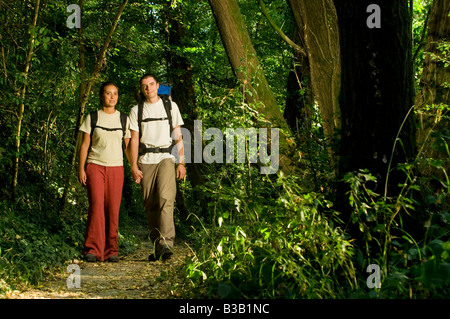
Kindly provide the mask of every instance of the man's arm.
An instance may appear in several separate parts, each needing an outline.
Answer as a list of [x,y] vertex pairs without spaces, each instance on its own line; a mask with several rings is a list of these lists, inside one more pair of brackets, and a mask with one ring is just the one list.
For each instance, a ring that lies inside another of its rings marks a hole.
[[177,148],[179,160],[179,163],[176,171],[177,179],[181,180],[185,177],[186,173],[185,163],[184,158],[184,146],[182,138],[181,130],[181,126],[178,126],[174,128],[174,135],[175,141]]

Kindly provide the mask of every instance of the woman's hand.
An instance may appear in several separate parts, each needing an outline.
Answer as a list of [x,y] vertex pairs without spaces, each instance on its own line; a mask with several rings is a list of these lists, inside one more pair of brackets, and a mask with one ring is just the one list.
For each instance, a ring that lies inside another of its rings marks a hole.
[[140,183],[142,178],[143,178],[143,174],[141,170],[136,166],[135,166],[131,168],[131,174],[134,181],[138,184]]
[[84,169],[80,169],[78,175],[79,182],[84,186],[86,186],[86,184],[87,178],[86,173]]

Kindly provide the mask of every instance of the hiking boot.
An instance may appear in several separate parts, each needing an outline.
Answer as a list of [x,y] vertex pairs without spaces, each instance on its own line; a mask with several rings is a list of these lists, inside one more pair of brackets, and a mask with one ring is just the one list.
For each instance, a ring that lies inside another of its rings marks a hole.
[[148,258],[150,262],[151,261],[164,260],[170,259],[173,254],[173,250],[167,245],[165,245],[161,250],[152,254],[150,254]]
[[109,262],[119,262],[119,257],[116,255],[112,255],[114,256],[110,256],[107,260]]
[[173,250],[168,246],[166,246],[161,250],[160,257],[160,258],[165,260],[166,259],[170,259],[173,254]]
[[86,262],[97,262],[98,260],[96,256],[92,254],[88,254],[84,256],[86,257],[84,258]]

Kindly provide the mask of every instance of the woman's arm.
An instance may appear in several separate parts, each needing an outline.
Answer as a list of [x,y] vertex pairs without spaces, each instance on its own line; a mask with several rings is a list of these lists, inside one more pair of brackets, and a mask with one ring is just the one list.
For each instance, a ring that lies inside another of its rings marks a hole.
[[90,134],[83,132],[83,136],[81,146],[80,145],[79,157],[78,178],[80,183],[84,186],[86,186],[86,179],[87,181],[85,170],[85,166],[86,162],[91,139]]
[[137,163],[138,158],[139,138],[139,132],[133,130],[129,130],[131,131],[131,138],[129,142],[128,146],[126,149],[126,155],[131,167],[131,172],[132,176],[136,183],[140,183],[140,181],[143,176],[142,172],[140,171],[138,166]]

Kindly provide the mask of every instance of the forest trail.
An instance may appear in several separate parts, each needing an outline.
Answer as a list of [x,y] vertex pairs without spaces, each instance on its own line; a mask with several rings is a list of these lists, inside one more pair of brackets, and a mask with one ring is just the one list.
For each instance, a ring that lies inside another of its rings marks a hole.
[[164,261],[148,262],[148,255],[153,251],[152,244],[144,234],[140,234],[141,243],[138,249],[133,253],[123,256],[119,253],[120,261],[116,263],[106,262],[91,263],[80,261],[74,263],[80,267],[80,287],[68,288],[67,280],[71,274],[64,270],[54,274],[40,285],[23,290],[16,290],[8,293],[2,298],[17,299],[161,299],[180,298],[172,288],[177,285],[183,285],[183,265],[186,257],[192,253],[187,244],[178,238],[175,242],[174,255],[169,259]]

